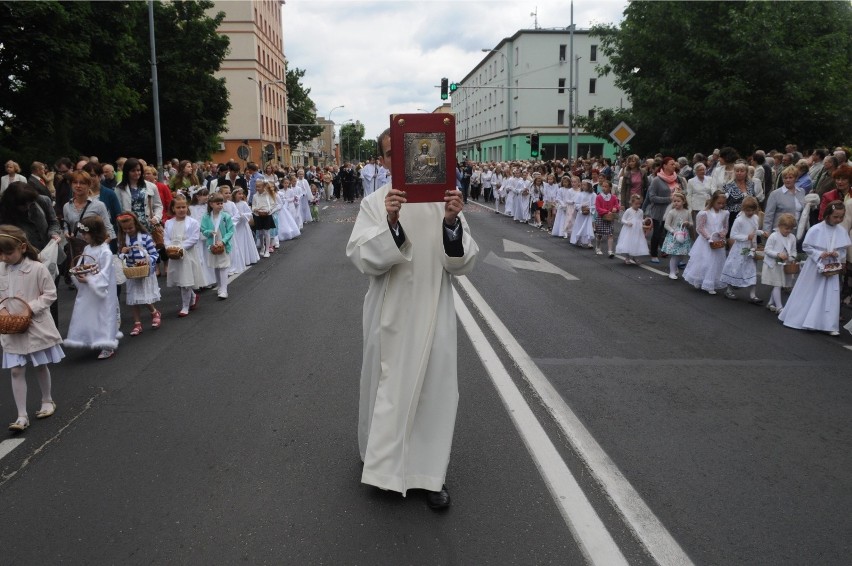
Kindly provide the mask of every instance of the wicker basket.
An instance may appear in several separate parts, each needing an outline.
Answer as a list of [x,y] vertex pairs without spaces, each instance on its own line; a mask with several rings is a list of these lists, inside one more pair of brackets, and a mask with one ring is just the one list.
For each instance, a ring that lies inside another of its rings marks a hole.
[[123,273],[127,279],[139,279],[147,277],[150,273],[150,261],[148,252],[144,247],[137,245],[133,246],[143,252],[144,260],[137,260],[137,265],[129,266],[125,265],[123,268]]
[[725,240],[712,240],[714,241],[710,241],[710,248],[713,249],[719,249],[724,248],[726,244]]
[[798,262],[794,262],[792,263],[785,263],[783,266],[783,270],[785,274],[793,275],[800,273],[800,267]]
[[[99,267],[95,258],[86,254],[82,254],[74,257],[72,260],[73,267],[69,268],[69,273],[73,275],[80,275],[97,274],[99,271]],[[92,261],[86,264],[85,257]]]
[[610,222],[614,220],[614,214],[611,212],[607,212],[609,213],[603,214],[601,218],[606,221],[610,221]]
[[225,246],[223,242],[216,242],[210,246],[210,252],[215,255],[222,255],[225,251]]
[[166,254],[169,259],[182,259],[184,256],[184,249],[179,246],[167,246],[166,249]]
[[581,213],[584,215],[589,215],[590,213],[590,207],[588,206],[583,205],[582,207],[581,205]]
[[839,274],[843,272],[843,265],[840,263],[831,263],[829,264],[825,264],[821,273],[823,276],[830,277]]
[[[32,316],[32,311],[27,302],[14,296],[4,298],[0,303],[0,334],[17,334],[24,333],[28,328],[30,324]],[[11,314],[2,304],[11,299],[13,299],[23,304],[26,310],[24,314]]]

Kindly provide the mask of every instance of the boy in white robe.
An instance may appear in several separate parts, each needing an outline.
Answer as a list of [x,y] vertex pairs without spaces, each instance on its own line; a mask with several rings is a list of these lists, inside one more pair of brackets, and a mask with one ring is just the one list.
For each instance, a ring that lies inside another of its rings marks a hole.
[[[347,255],[361,272],[371,277],[363,312],[364,351],[362,364],[358,435],[360,453],[364,463],[361,482],[405,494],[409,488],[429,490],[428,503],[434,509],[446,508],[451,503],[445,482],[458,404],[456,322],[451,276],[468,273],[473,267],[478,249],[460,212],[463,206],[461,191],[448,191],[443,203],[405,204],[405,194],[387,184],[364,198],[347,246]],[[378,138],[385,166],[391,170],[389,130]]]

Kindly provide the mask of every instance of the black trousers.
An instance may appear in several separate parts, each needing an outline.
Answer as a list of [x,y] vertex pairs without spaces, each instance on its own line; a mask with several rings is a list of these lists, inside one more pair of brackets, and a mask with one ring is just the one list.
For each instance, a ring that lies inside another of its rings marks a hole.
[[659,249],[663,242],[665,237],[664,221],[660,220],[652,219],[653,225],[653,229],[649,245],[651,257],[657,258],[658,256]]

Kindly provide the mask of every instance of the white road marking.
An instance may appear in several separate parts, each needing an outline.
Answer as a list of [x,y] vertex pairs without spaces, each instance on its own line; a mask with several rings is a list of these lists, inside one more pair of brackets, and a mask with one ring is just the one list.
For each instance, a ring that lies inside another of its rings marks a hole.
[[524,377],[542,401],[578,455],[585,463],[626,524],[656,562],[662,565],[692,565],[692,561],[605,452],[537,366],[488,305],[465,275],[455,278],[491,330],[517,365]]
[[852,351],[852,345],[844,345],[843,347],[851,351]]
[[495,386],[508,412],[549,489],[559,509],[582,553],[591,564],[609,566],[624,565],[628,563],[556,449],[513,381],[456,290],[454,295],[457,314]]
[[578,278],[570,274],[553,264],[535,255],[537,253],[542,253],[540,250],[515,242],[503,238],[504,251],[510,253],[522,253],[534,261],[505,258],[500,258],[514,268],[556,274],[561,276],[570,281],[577,281]]
[[6,456],[13,450],[17,447],[24,442],[25,439],[21,438],[19,439],[10,439],[0,442],[0,459]]

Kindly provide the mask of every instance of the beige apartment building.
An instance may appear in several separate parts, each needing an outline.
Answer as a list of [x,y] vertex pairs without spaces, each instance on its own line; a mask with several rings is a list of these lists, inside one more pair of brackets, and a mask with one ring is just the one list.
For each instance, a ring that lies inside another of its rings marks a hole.
[[[216,76],[226,80],[231,106],[219,150],[212,157],[214,161],[222,162],[232,159],[242,163],[253,161],[261,164],[271,160],[289,163],[291,159],[288,138],[286,108],[286,69],[281,8],[284,0],[217,0],[209,13],[225,12],[226,16],[220,25],[218,32],[230,38],[230,51]],[[246,145],[248,152],[239,149]]]

